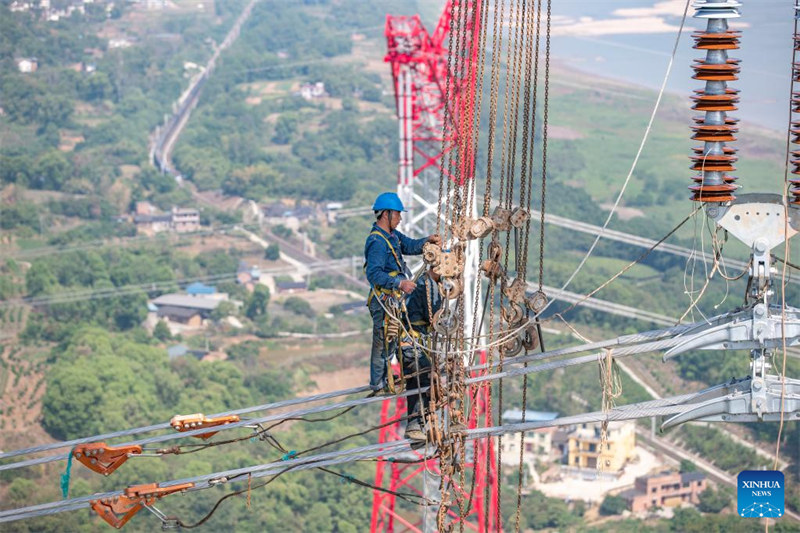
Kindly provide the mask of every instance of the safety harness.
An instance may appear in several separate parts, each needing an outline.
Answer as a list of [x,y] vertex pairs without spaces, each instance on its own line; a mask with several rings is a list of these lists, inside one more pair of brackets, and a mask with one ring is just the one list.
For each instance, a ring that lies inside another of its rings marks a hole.
[[[391,393],[395,394],[403,391],[405,387],[405,381],[403,373],[402,354],[402,347],[398,338],[397,355],[400,366],[399,386],[395,386],[394,376],[391,369],[391,357],[389,357],[389,347],[391,339],[399,337],[399,326],[391,321],[388,311],[395,311],[399,316],[394,317],[402,321],[402,316],[406,314],[405,302],[399,289],[388,289],[371,285],[371,289],[367,299],[367,307],[371,302],[373,297],[379,297],[385,310],[383,327],[384,339],[384,349],[387,355],[387,373],[388,387]],[[399,268],[403,268],[403,264],[390,240],[382,233],[378,231],[372,231],[369,235],[378,235],[385,241]],[[396,277],[402,273],[396,270],[389,272],[389,277]],[[363,267],[365,275],[367,266],[366,260]]]

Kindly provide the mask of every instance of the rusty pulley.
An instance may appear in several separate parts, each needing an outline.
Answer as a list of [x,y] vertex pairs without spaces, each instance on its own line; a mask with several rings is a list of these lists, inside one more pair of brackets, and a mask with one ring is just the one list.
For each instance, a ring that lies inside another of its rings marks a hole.
[[527,351],[531,351],[536,349],[539,345],[539,340],[538,331],[535,324],[529,323],[524,329],[521,336],[522,347]]
[[434,314],[432,318],[434,330],[438,333],[445,336],[451,336],[455,334],[458,326],[458,322],[455,314],[449,308],[442,308]]
[[439,291],[442,297],[449,300],[457,298],[463,293],[463,285],[462,280],[450,278],[442,278],[438,285]]
[[528,309],[535,314],[539,314],[543,310],[547,304],[548,300],[546,294],[541,290],[539,290],[526,297],[525,304]]

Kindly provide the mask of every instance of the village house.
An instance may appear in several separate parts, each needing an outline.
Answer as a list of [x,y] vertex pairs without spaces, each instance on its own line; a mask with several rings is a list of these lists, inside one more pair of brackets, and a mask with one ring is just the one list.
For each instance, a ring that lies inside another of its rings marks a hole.
[[166,294],[153,299],[150,307],[158,319],[163,319],[167,321],[167,325],[177,324],[191,328],[199,328],[204,326],[207,320],[222,301],[228,301],[228,294],[215,292],[211,293],[187,294],[178,293]]
[[299,230],[300,224],[307,221],[316,219],[318,214],[317,209],[309,205],[296,205],[293,207],[281,201],[279,201],[263,206],[262,210],[264,217],[264,223],[271,225],[282,225],[295,231]]
[[280,281],[276,283],[276,289],[277,293],[282,294],[292,294],[301,293],[306,291],[308,287],[306,282],[304,281],[297,282],[293,281]]
[[188,208],[183,208],[173,207],[171,213],[171,219],[172,229],[179,233],[184,233],[198,231],[200,227],[200,218],[198,209]]
[[248,291],[253,292],[256,283],[258,283],[261,277],[261,272],[259,266],[248,266],[244,261],[240,261],[237,270],[237,283],[245,287]]
[[574,468],[595,470],[599,468],[606,472],[620,472],[627,462],[635,456],[635,426],[633,422],[612,423],[608,425],[606,441],[602,441],[602,426],[598,423],[586,423],[578,425],[567,436],[567,465]]
[[19,72],[24,73],[32,73],[37,71],[38,67],[38,62],[37,58],[20,58],[16,60],[16,62]]
[[148,202],[137,202],[133,216],[133,221],[137,228],[137,232],[148,234],[154,234],[162,232],[171,231],[179,233],[186,233],[198,231],[200,228],[200,219],[199,210],[192,208],[183,208],[173,207],[169,213],[160,212],[157,208]]
[[[522,452],[523,462],[532,470],[535,466],[536,461],[550,461],[557,457],[557,451],[553,446],[552,437],[558,428],[550,427],[524,432],[524,448]],[[523,432],[518,432],[504,437],[502,443],[502,463],[511,466],[519,465],[520,449],[523,445]],[[558,418],[558,413],[525,410],[525,422],[548,421]],[[517,424],[523,421],[523,410],[515,408],[507,410],[502,414],[503,424]]]
[[325,90],[325,86],[324,82],[316,82],[314,83],[305,83],[301,85],[300,89],[297,94],[306,100],[310,100],[325,97],[329,95]]
[[9,6],[10,12],[26,12],[30,10],[34,6],[32,6],[31,2],[24,2],[14,0]]
[[633,488],[621,492],[619,496],[626,500],[629,509],[634,513],[645,512],[655,507],[672,507],[687,503],[695,505],[699,503],[699,496],[707,487],[707,482],[705,474],[698,472],[681,473],[665,471],[654,475],[637,477]]

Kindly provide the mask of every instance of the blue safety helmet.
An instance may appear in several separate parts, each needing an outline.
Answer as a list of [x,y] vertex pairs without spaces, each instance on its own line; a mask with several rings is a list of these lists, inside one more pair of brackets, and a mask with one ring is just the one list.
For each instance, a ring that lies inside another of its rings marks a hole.
[[371,210],[378,212],[378,211],[389,210],[402,212],[406,211],[402,202],[397,194],[393,192],[386,192],[379,195],[376,199]]

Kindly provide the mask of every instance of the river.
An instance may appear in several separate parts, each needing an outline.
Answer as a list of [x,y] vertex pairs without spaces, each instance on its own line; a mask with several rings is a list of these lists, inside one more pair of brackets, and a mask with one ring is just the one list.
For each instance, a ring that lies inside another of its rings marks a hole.
[[[557,61],[583,71],[652,88],[660,87],[668,64],[685,4],[684,0],[657,1],[653,0],[553,0],[552,53]],[[739,110],[731,114],[745,121],[779,131],[786,131],[788,120],[788,106],[794,22],[793,0],[742,0],[741,17],[733,22],[732,28],[742,30],[741,49],[729,54],[742,60],[740,79],[728,85],[741,91]],[[701,51],[693,50],[692,31],[705,28],[705,21],[691,18],[695,11],[690,5],[686,22],[667,87],[668,91],[689,96],[692,90],[703,88],[703,83],[692,79],[691,60],[706,55]]]

